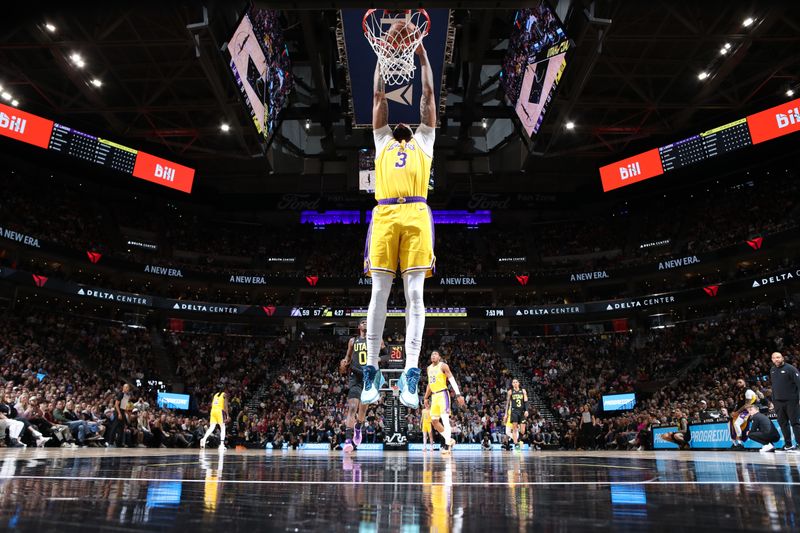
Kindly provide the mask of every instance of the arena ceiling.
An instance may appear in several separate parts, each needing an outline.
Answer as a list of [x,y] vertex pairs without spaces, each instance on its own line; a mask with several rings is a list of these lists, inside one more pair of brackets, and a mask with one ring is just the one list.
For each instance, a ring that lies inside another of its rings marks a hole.
[[[482,159],[495,174],[514,174],[522,169],[541,171],[542,178],[570,169],[581,175],[597,165],[635,149],[776,104],[800,78],[800,2],[735,2],[715,0],[701,2],[578,0],[557,5],[574,45],[556,100],[534,144],[526,147],[510,124],[512,110],[501,102],[497,77],[516,8],[531,2],[477,1],[424,2],[425,7],[454,7],[456,32],[453,62],[447,69],[447,104],[436,148],[451,161]],[[21,108],[195,165],[209,178],[231,177],[231,184],[266,179],[271,175],[302,174],[312,160],[320,160],[312,168],[339,173],[352,150],[369,144],[368,132],[352,129],[344,110],[345,74],[337,53],[335,33],[338,7],[372,7],[374,2],[255,0],[258,7],[284,9],[285,33],[298,83],[273,146],[265,152],[245,111],[220,49],[245,2],[184,2],[114,4],[114,9],[55,5],[3,28],[0,40],[0,83],[15,95]],[[510,134],[499,142],[475,142],[485,135],[481,121],[508,121]],[[69,58],[78,51],[87,65],[78,70]],[[222,121],[233,125],[228,134],[219,130]],[[569,120],[577,125],[572,131],[563,127]],[[95,77],[103,83],[99,88],[90,83]],[[705,80],[697,79],[702,71],[710,73]],[[742,25],[747,16],[754,19],[749,26]],[[380,7],[401,7],[394,1]]]

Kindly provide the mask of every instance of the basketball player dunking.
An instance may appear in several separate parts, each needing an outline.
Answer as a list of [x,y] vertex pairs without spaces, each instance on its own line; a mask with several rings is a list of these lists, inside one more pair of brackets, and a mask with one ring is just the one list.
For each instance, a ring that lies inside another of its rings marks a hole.
[[[350,375],[349,379],[347,403],[348,411],[345,424],[346,426],[344,452],[352,452],[362,443],[362,426],[365,420],[367,405],[360,401],[363,379],[362,370],[367,361],[367,346],[366,342],[367,322],[365,317],[359,323],[358,328],[359,336],[349,339],[347,352],[344,359],[340,361],[339,372],[344,375],[349,371]],[[380,349],[384,348],[383,341]]]
[[375,195],[378,204],[373,210],[372,220],[366,240],[364,259],[364,273],[372,277],[372,291],[368,312],[367,335],[367,364],[364,368],[361,402],[367,404],[377,401],[383,379],[378,369],[379,350],[386,319],[387,303],[394,277],[399,266],[404,285],[406,303],[405,368],[398,382],[401,403],[412,409],[419,408],[418,386],[420,375],[418,365],[425,319],[423,296],[424,279],[433,274],[435,263],[432,213],[426,203],[435,136],[436,110],[432,72],[424,46],[420,43],[416,50],[421,66],[422,94],[420,103],[421,123],[413,135],[410,126],[400,123],[392,131],[388,124],[388,106],[383,78],[377,65],[374,78],[373,131],[376,153]]
[[430,397],[430,415],[433,427],[444,437],[444,443],[441,448],[443,454],[449,454],[456,442],[452,437],[452,430],[450,422],[450,398],[448,388],[448,381],[456,395],[459,406],[465,406],[465,400],[461,394],[457,383],[448,365],[442,361],[441,354],[434,350],[431,354],[431,363],[427,368],[428,382],[424,398],[426,405]]

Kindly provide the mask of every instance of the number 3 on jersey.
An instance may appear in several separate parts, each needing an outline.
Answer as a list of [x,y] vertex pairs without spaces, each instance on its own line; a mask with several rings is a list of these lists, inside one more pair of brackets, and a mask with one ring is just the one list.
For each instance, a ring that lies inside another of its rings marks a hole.
[[401,152],[398,152],[398,158],[399,160],[395,163],[395,167],[398,168],[402,168],[406,166],[407,153],[403,151],[399,151]]

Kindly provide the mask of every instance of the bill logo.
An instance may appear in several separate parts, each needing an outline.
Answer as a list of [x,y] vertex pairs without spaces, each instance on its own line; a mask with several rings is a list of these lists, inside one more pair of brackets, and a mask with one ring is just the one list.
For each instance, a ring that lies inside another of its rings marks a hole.
[[792,101],[746,117],[753,144],[756,144],[795,132],[800,131],[800,99],[796,99]]
[[27,122],[24,118],[14,116],[10,116],[3,112],[0,112],[0,128],[16,133],[21,135],[25,133]]
[[619,170],[621,180],[626,180],[631,177],[641,175],[641,169],[640,164],[637,162],[625,167],[620,167]]
[[172,182],[175,178],[176,170],[172,168],[165,166],[160,165],[162,164],[156,164],[154,173],[155,177],[163,179]]

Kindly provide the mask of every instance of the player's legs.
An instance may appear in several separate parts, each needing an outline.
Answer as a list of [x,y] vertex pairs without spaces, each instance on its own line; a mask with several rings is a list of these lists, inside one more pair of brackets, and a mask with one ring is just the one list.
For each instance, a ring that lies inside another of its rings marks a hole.
[[512,426],[513,426],[512,433],[512,439],[515,446],[517,445],[519,438],[519,424],[517,423],[513,423]]
[[224,422],[220,424],[220,443],[218,448],[221,451],[226,449],[225,445],[226,431],[226,425]]
[[367,366],[363,368],[364,384],[360,399],[362,403],[367,404],[373,403],[378,400],[381,377],[378,383],[374,383],[378,372],[378,362],[380,347],[386,319],[387,305],[393,279],[393,273],[372,271],[373,284],[367,319]]
[[346,452],[353,451],[354,447],[353,441],[354,435],[354,429],[357,415],[360,405],[360,400],[357,398],[348,397],[347,406],[347,414],[345,422],[346,427],[345,436],[345,443],[343,449]]
[[212,421],[210,424],[208,429],[201,440],[200,441],[200,448],[205,448],[206,443],[208,438],[212,435],[216,428],[218,424],[217,423]]
[[363,438],[362,431],[362,426],[365,421],[366,417],[367,406],[359,401],[359,405],[358,409],[356,422],[354,428],[353,444],[357,447],[361,444]]
[[425,271],[410,271],[403,274],[404,287],[406,298],[406,325],[405,348],[406,360],[405,369],[400,377],[399,386],[401,392],[400,397],[403,404],[410,408],[415,409],[419,408],[418,386],[420,375],[418,364],[421,349],[425,320],[425,310],[423,298]]

